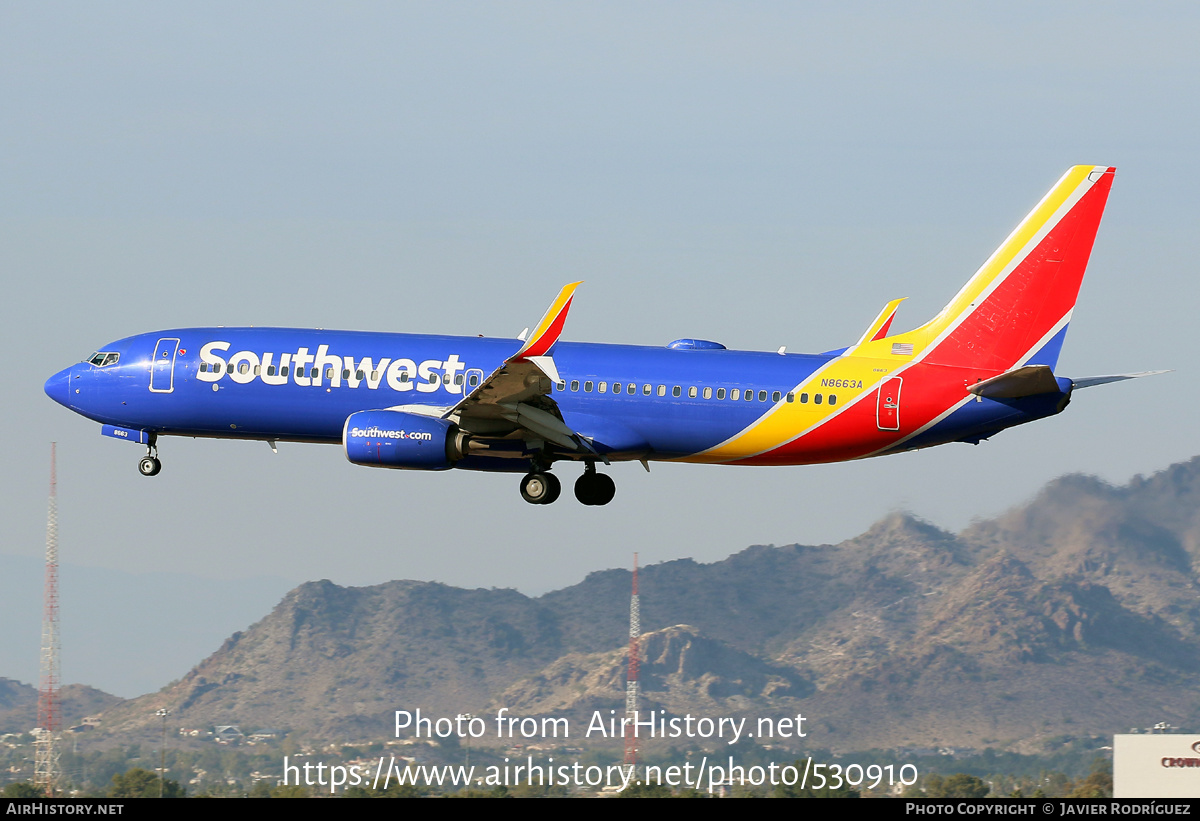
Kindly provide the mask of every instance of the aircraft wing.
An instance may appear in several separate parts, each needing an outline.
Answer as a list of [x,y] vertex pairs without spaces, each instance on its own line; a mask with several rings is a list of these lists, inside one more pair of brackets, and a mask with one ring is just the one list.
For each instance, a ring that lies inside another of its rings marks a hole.
[[551,396],[553,385],[560,380],[551,352],[563,328],[574,292],[580,282],[565,285],[541,320],[519,349],[458,403],[442,415],[464,429],[485,436],[490,432],[511,431],[514,427],[527,440],[543,440],[569,451],[596,453],[589,442],[566,425],[557,404]]

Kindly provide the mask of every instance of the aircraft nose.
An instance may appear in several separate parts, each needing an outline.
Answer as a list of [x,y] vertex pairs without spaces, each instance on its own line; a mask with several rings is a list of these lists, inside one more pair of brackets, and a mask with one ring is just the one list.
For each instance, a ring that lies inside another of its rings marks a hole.
[[58,372],[47,380],[44,386],[45,393],[53,400],[65,406],[69,406],[70,386],[70,381],[73,367]]

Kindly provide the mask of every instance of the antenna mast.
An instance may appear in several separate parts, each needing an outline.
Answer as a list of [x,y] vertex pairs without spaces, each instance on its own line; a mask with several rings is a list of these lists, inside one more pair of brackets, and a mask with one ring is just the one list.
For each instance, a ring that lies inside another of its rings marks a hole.
[[635,551],[632,581],[632,589],[630,609],[629,654],[626,693],[626,723],[623,734],[625,743],[625,749],[623,766],[632,774],[632,770],[636,767],[637,739],[636,731],[631,732],[630,728],[636,728],[639,697],[639,681],[640,659],[639,649],[640,631],[640,609],[638,589],[638,555]]
[[38,725],[35,731],[35,785],[42,789],[47,797],[53,797],[59,789],[60,767],[57,743],[61,725],[59,694],[58,571],[56,486],[56,443],[51,444],[49,496],[45,561],[44,610],[42,631],[41,674],[38,708]]

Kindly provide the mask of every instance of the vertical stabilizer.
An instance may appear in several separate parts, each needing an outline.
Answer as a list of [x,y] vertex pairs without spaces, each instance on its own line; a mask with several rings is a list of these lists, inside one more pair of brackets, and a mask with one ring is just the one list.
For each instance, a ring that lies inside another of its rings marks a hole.
[[1071,168],[1017,227],[935,319],[916,330],[886,338],[886,353],[912,357],[926,363],[1004,371],[1027,364],[1055,365],[1087,265],[1115,172],[1113,167],[1084,165]]

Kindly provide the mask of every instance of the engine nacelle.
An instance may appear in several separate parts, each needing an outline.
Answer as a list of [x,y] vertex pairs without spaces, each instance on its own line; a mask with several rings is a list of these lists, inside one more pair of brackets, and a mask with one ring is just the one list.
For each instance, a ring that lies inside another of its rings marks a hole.
[[343,445],[348,460],[357,465],[418,470],[442,470],[450,468],[463,455],[459,448],[460,440],[464,438],[453,424],[442,419],[399,411],[385,410],[358,411],[347,418],[343,432]]

